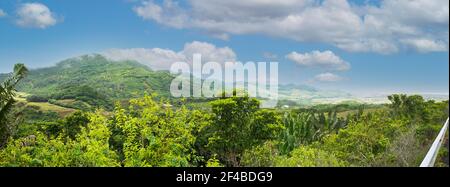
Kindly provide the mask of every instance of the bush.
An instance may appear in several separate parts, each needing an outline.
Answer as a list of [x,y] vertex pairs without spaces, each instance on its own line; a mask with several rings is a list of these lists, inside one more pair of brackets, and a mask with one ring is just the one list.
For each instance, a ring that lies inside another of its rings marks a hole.
[[276,159],[276,166],[279,167],[342,167],[347,165],[345,162],[339,159],[334,155],[326,151],[306,146],[302,146],[292,151],[291,157],[287,157],[283,156]]
[[250,150],[245,151],[241,159],[241,163],[243,166],[250,167],[271,167],[275,166],[275,159],[279,154],[277,148],[277,142],[272,141],[268,141],[262,145],[256,147]]
[[43,96],[31,95],[32,96],[29,96],[25,99],[29,102],[48,102],[48,98]]

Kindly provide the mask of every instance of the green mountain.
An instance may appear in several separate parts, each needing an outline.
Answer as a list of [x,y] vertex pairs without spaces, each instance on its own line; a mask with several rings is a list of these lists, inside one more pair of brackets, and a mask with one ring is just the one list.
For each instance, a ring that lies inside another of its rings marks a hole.
[[[171,82],[175,76],[166,71],[154,71],[147,66],[134,61],[111,61],[100,55],[95,54],[93,55],[86,55],[65,60],[52,67],[31,70],[26,78],[21,83],[18,87],[18,91],[26,93],[28,100],[36,102],[47,102],[63,107],[79,109],[90,109],[98,107],[103,107],[108,109],[112,109],[115,101],[126,100],[132,98],[141,97],[146,94],[157,94],[158,97],[170,98],[170,93],[169,89]],[[327,91],[316,89],[310,86],[302,85],[288,84],[286,85],[279,85],[279,96],[280,104],[297,105],[309,105],[314,103],[318,100],[334,98],[348,98],[352,96],[347,93],[336,91]],[[0,82],[6,75],[0,74]],[[201,99],[194,100],[198,102],[204,101]]]
[[66,101],[82,101],[92,106],[106,106],[111,107],[115,100],[127,99],[155,93],[159,96],[164,97],[169,97],[169,87],[171,82],[174,77],[169,72],[163,71],[154,71],[146,66],[134,61],[111,61],[100,55],[87,55],[65,60],[52,67],[32,70],[29,73],[26,79],[18,86],[18,90],[33,95],[38,100],[43,100]]

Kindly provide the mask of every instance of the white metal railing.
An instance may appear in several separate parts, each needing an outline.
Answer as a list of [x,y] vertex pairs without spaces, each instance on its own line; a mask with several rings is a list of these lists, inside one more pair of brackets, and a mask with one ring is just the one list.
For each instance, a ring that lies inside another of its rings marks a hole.
[[439,152],[439,150],[445,138],[445,135],[448,128],[449,119],[447,119],[447,120],[443,127],[436,138],[427,154],[421,164],[420,167],[433,167]]

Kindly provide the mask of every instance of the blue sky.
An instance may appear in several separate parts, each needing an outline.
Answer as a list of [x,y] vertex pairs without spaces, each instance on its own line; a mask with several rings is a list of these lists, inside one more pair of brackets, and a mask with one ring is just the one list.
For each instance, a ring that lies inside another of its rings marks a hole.
[[[233,59],[241,61],[278,61],[280,65],[280,83],[309,84],[319,88],[343,90],[355,93],[382,93],[389,92],[448,93],[449,86],[448,19],[448,0],[425,0],[365,1],[326,0],[322,1],[308,0],[256,1],[224,1],[220,3],[202,0],[176,1],[159,0],[151,1],[129,0],[48,0],[36,1],[14,0],[1,0],[0,5],[0,72],[10,72],[14,63],[21,62],[32,68],[47,67],[67,58],[93,53],[109,54],[114,58],[136,58],[135,60],[146,60],[140,52],[148,50],[149,54],[143,55],[151,59],[160,59],[167,62],[172,59],[150,49],[159,49],[179,55],[188,55],[188,49],[212,52],[217,59],[212,60]],[[346,64],[350,65],[346,68],[340,68]],[[111,49],[117,49],[113,55]],[[152,66],[154,62],[145,62]]]

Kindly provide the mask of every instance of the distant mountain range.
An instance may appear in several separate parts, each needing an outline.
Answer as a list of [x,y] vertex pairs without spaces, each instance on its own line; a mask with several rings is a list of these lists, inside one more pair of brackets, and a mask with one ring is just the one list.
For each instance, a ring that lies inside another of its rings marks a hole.
[[[92,54],[68,59],[61,62],[52,67],[31,70],[26,78],[18,87],[18,91],[50,99],[60,100],[69,99],[81,100],[87,102],[91,105],[103,105],[114,100],[128,99],[154,93],[162,97],[170,97],[170,93],[169,89],[171,81],[176,77],[167,71],[154,71],[147,66],[134,61],[112,61],[98,54]],[[288,84],[286,85],[279,85],[279,100],[298,105],[307,105],[317,103],[321,101],[342,101],[355,99],[351,94],[339,91],[328,91],[320,90],[310,86],[302,85]],[[0,74],[0,80],[7,76],[6,74]]]

